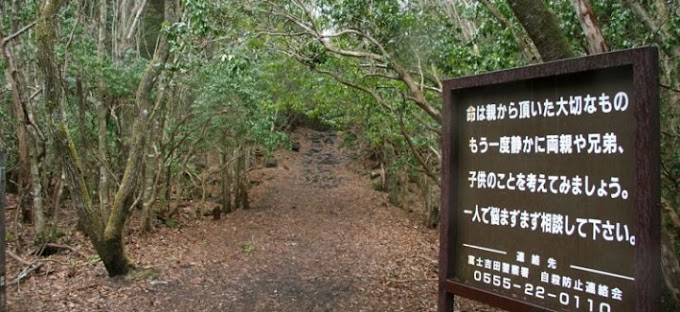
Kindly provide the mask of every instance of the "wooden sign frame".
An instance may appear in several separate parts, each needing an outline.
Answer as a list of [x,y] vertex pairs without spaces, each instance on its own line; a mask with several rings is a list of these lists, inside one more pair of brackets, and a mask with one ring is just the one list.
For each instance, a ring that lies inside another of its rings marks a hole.
[[459,199],[467,189],[461,186],[467,177],[468,172],[462,172],[458,166],[462,153],[468,149],[468,138],[461,135],[465,120],[464,112],[454,95],[458,92],[474,89],[512,85],[526,81],[534,81],[624,66],[632,68],[632,91],[631,98],[634,127],[631,131],[633,146],[628,146],[628,153],[632,153],[633,183],[630,189],[636,239],[633,255],[634,267],[634,292],[626,296],[636,312],[652,312],[660,310],[660,165],[658,53],[656,48],[646,47],[548,63],[445,81],[443,91],[443,139],[441,218],[440,231],[439,312],[453,312],[454,295],[466,297],[510,311],[589,311],[588,309],[568,307],[557,309],[524,300],[519,296],[503,294],[486,287],[456,279],[456,270],[460,270],[461,260],[453,260],[461,254],[462,243],[458,241],[458,232],[462,219],[460,213],[464,207],[459,207]]

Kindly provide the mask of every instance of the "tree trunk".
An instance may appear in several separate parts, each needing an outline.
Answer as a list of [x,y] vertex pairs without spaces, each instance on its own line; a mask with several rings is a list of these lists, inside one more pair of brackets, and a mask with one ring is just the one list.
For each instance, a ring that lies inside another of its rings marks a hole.
[[222,176],[221,180],[222,198],[221,200],[222,204],[222,212],[226,214],[232,212],[233,209],[232,204],[232,174],[231,165],[228,159],[228,155],[226,152],[222,152],[221,159]]
[[[48,115],[51,116],[49,124],[57,154],[62,156],[69,184],[71,197],[78,211],[82,228],[95,247],[110,276],[124,275],[135,267],[126,254],[123,242],[123,232],[130,206],[126,204],[136,186],[141,168],[144,145],[144,134],[152,101],[151,92],[157,78],[160,74],[169,54],[167,38],[163,37],[151,61],[145,70],[136,93],[136,103],[139,110],[133,124],[130,148],[120,186],[114,198],[110,214],[105,223],[100,210],[94,208],[84,179],[83,167],[73,141],[69,134],[63,105],[61,101],[61,80],[55,60],[54,52],[56,21],[55,17],[64,0],[45,0],[36,27],[37,54],[40,67],[44,75],[45,83],[44,96]],[[175,2],[166,0],[165,7],[166,20],[174,23]]]
[[146,159],[143,164],[144,170],[143,196],[142,199],[143,203],[142,214],[142,232],[147,233],[151,230],[152,201],[155,177],[154,175],[155,155],[149,148],[147,151]]
[[[5,146],[0,145],[0,216],[4,216],[0,220],[0,237],[0,278],[3,281],[7,281],[6,276],[6,262],[5,255],[6,241],[5,234],[6,230],[5,217],[5,186],[6,164],[6,159],[7,155]],[[7,311],[6,300],[6,282],[3,282],[0,286],[0,311],[3,312]]]
[[92,242],[95,248],[110,277],[118,276],[127,274],[130,270],[135,268],[131,261],[126,253],[121,230],[118,236],[112,233],[110,234],[112,235],[100,241]]
[[[104,233],[102,243],[103,253],[102,257],[110,276],[125,274],[133,267],[132,263],[127,259],[122,241],[124,227],[131,208],[126,204],[136,187],[142,168],[145,145],[145,135],[152,103],[151,92],[169,56],[169,46],[166,37],[162,37],[158,48],[155,52],[153,58],[147,66],[141,80],[136,93],[136,102],[138,109],[138,114],[134,122],[130,141],[129,152],[122,180],[114,199]],[[175,21],[174,15],[175,9],[173,1],[165,1],[165,17],[170,23]]]
[[249,209],[249,205],[247,185],[247,159],[248,155],[247,148],[242,146],[238,150],[238,154],[236,170],[236,202],[235,204],[236,208],[241,208],[245,210]]
[[238,209],[242,207],[241,200],[241,168],[242,164],[241,159],[242,147],[238,147],[235,152],[236,154],[236,160],[234,172],[235,189],[235,193],[234,208]]
[[544,61],[552,61],[567,58],[574,57],[575,54],[560,26],[556,16],[551,12],[546,3],[542,0],[507,0],[510,6],[515,15],[523,26],[534,43]]
[[59,211],[63,197],[66,177],[64,172],[62,169],[60,164],[57,164],[59,169],[55,171],[60,173],[55,182],[51,197],[51,205],[49,208],[49,215],[53,218],[51,219],[52,227],[56,229],[58,225],[57,219]]
[[[147,232],[151,230],[151,226],[152,208],[156,200],[157,194],[157,186],[160,182],[160,178],[162,175],[163,167],[162,165],[163,161],[157,146],[158,142],[162,142],[165,122],[167,118],[167,112],[161,115],[161,120],[154,120],[152,128],[147,135],[152,142],[146,149],[146,158],[144,172],[145,181],[142,187],[143,190],[142,205],[143,214],[142,219],[142,228],[143,232]],[[158,93],[153,111],[156,112],[163,110],[168,82],[172,77],[166,77],[166,79],[162,79],[158,86]]]
[[66,124],[64,108],[61,102],[61,79],[56,64],[54,55],[55,31],[57,25],[55,17],[64,1],[60,0],[46,0],[42,7],[36,26],[36,37],[38,64],[44,76],[44,96],[47,113],[51,117],[48,122],[48,132],[52,137],[57,154],[61,157],[66,174],[72,200],[77,209],[83,231],[96,246],[101,239],[104,226],[102,219],[99,215],[99,211],[92,209],[92,204],[88,189],[84,179],[83,167],[80,160],[80,156],[77,151]]
[[588,44],[588,50],[589,54],[596,54],[608,52],[609,48],[601,32],[594,14],[588,1],[586,0],[572,0],[572,3],[575,9]]
[[[24,122],[25,118],[21,101],[15,98],[14,104],[15,110],[15,116],[20,122],[17,131],[17,146],[19,155],[18,160],[18,177],[19,193],[22,221],[26,223],[29,223],[33,221],[32,201],[33,201],[29,191],[31,184],[30,163],[29,156],[30,152],[28,148],[28,137],[25,123]],[[16,93],[22,92],[20,90],[13,91]]]
[[6,64],[5,73],[5,77],[12,87],[13,115],[20,122],[17,131],[18,171],[18,184],[22,222],[29,223],[33,221],[32,210],[32,201],[29,190],[31,182],[30,177],[29,141],[26,125],[27,117],[24,110],[25,104],[21,91],[21,79],[10,50],[9,41],[7,38],[2,38],[2,54]]
[[83,149],[87,149],[87,142],[86,138],[87,128],[85,124],[86,114],[87,108],[85,96],[83,88],[82,75],[79,71],[76,77],[76,95],[78,107],[78,116],[77,120],[78,126],[77,128],[79,133],[79,146]]
[[43,198],[43,192],[40,174],[41,153],[39,143],[35,141],[34,146],[33,153],[31,153],[30,165],[31,169],[32,187],[33,209],[34,210],[35,222],[36,240],[40,243],[46,242],[49,238],[45,235],[46,223],[47,223]]
[[[108,218],[109,212],[109,173],[107,169],[108,164],[107,149],[107,112],[105,90],[106,86],[103,78],[100,78],[98,82],[99,99],[96,107],[98,124],[98,147],[99,169],[99,182],[98,191],[100,208],[105,221]],[[106,53],[106,44],[108,4],[107,0],[99,0],[98,32],[97,51],[99,63],[103,64]]]

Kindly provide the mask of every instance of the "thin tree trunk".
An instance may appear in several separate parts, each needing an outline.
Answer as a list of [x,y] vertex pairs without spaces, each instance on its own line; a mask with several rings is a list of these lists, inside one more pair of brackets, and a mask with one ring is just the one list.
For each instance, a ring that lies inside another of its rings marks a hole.
[[2,54],[6,64],[5,73],[5,80],[9,82],[12,87],[12,94],[13,108],[12,112],[19,123],[17,130],[18,171],[18,184],[22,222],[29,223],[33,221],[31,205],[32,201],[30,194],[31,175],[30,168],[28,133],[26,125],[27,117],[24,110],[26,106],[21,92],[22,88],[18,69],[15,66],[15,62],[11,51],[9,39],[14,33],[6,38],[2,37]]
[[[109,213],[109,173],[107,169],[108,164],[107,147],[107,112],[105,92],[106,85],[104,79],[100,78],[98,82],[99,100],[97,104],[98,134],[99,181],[98,191],[100,208],[104,221],[108,219]],[[98,34],[97,51],[99,63],[103,64],[106,54],[106,40],[107,28],[108,0],[99,0],[100,6],[98,20]]]
[[[120,187],[116,193],[104,233],[102,243],[107,249],[101,259],[106,263],[104,256],[110,255],[109,264],[107,270],[111,276],[126,274],[133,267],[131,262],[127,259],[122,241],[124,227],[131,207],[126,205],[137,184],[143,164],[143,155],[145,148],[145,134],[151,108],[153,103],[151,93],[157,79],[160,75],[169,55],[169,46],[166,37],[162,37],[160,44],[153,57],[145,70],[137,90],[136,99],[138,110],[138,115],[134,122],[127,161]],[[166,1],[165,6],[166,21],[175,22],[175,10],[173,1]]]
[[116,23],[117,27],[116,31],[112,36],[116,42],[114,51],[116,60],[118,61],[122,60],[125,53],[128,47],[128,42],[126,37],[126,33],[129,17],[131,15],[130,11],[134,8],[130,3],[131,0],[121,0],[118,5],[116,10],[118,17],[118,22]]
[[226,152],[222,152],[220,165],[222,169],[221,179],[222,199],[222,212],[226,214],[232,212],[233,209],[232,204],[232,174],[231,165],[228,158],[228,154]]
[[44,96],[47,113],[51,117],[48,122],[49,132],[53,139],[57,155],[61,156],[67,176],[71,198],[78,211],[84,231],[95,244],[100,240],[104,226],[102,218],[98,216],[98,211],[93,209],[87,186],[84,180],[83,167],[66,124],[64,109],[61,100],[60,78],[54,57],[55,30],[57,25],[55,17],[64,1],[60,0],[46,0],[42,7],[36,27],[37,54],[39,66],[44,76]]
[[588,44],[588,50],[589,54],[596,54],[608,52],[609,48],[601,32],[594,14],[588,1],[586,0],[570,0],[575,9]]
[[544,62],[574,57],[575,54],[566,37],[559,25],[557,18],[550,10],[547,5],[543,0],[508,0],[508,3],[516,16],[525,29],[537,48]]
[[465,7],[469,5],[467,1],[455,0],[439,0],[440,5],[444,10],[447,14],[451,20],[452,24],[460,26],[460,30],[465,40],[472,43],[474,53],[479,54],[479,48],[478,44],[474,40],[474,34],[476,33],[477,27],[473,21],[463,18],[458,10],[458,6],[461,1]]
[[[123,242],[123,231],[129,212],[128,201],[136,185],[141,167],[144,148],[144,132],[152,102],[151,91],[168,57],[169,51],[167,38],[163,37],[159,46],[144,72],[136,93],[136,103],[139,110],[133,126],[130,149],[120,187],[116,193],[109,217],[104,224],[100,209],[94,209],[83,175],[83,166],[67,127],[64,108],[61,99],[61,80],[55,61],[54,49],[57,21],[55,17],[64,0],[46,0],[42,6],[36,29],[37,52],[39,64],[45,79],[44,95],[48,115],[52,117],[50,121],[50,127],[57,153],[62,156],[69,183],[71,196],[79,214],[83,230],[91,240],[110,276],[124,275],[135,267],[127,256]],[[166,20],[174,22],[175,3],[167,0],[165,8]]]
[[78,120],[79,142],[80,148],[87,149],[86,145],[87,143],[86,136],[87,130],[85,124],[85,117],[87,109],[83,87],[82,78],[82,74],[78,72],[76,79],[76,95],[78,107],[78,115],[77,122]]
[[[5,233],[6,229],[5,218],[5,185],[6,163],[6,148],[4,145],[0,145],[0,216],[4,216],[0,220],[0,231],[3,235],[0,235],[0,278],[2,281],[6,281],[6,261],[5,256],[6,240]],[[4,312],[7,311],[6,298],[6,282],[3,282],[0,286],[0,311]]]
[[154,153],[148,148],[143,166],[144,166],[144,172],[143,195],[142,199],[143,203],[142,214],[142,233],[148,233],[151,229],[152,199],[154,184],[154,167],[155,163],[154,161],[156,158]]
[[[151,224],[152,208],[156,198],[157,188],[162,172],[161,159],[156,144],[162,141],[163,127],[168,114],[163,114],[160,120],[154,120],[152,128],[147,134],[152,143],[146,147],[146,160],[144,164],[144,183],[142,186],[143,191],[142,202],[142,231],[146,233],[151,230]],[[152,110],[154,117],[164,105],[168,80],[173,79],[170,77],[166,77],[159,82],[156,102]]]
[[98,192],[100,209],[102,213],[103,220],[108,219],[109,213],[109,173],[107,169],[108,163],[108,158],[106,144],[107,146],[107,111],[103,102],[99,101],[97,104],[98,134],[98,145],[99,175]]
[[240,196],[241,188],[241,151],[242,147],[240,146],[235,150],[236,156],[234,173],[235,189],[235,196],[234,209],[238,209],[242,207],[241,200],[241,194]]
[[[151,230],[152,207],[155,201],[159,179],[162,173],[161,158],[158,154],[155,144],[162,139],[163,126],[166,115],[164,114],[161,121],[155,121],[151,130],[148,134],[149,138],[155,142],[146,147],[146,158],[144,162],[144,182],[142,186],[143,191],[142,202],[142,230],[145,234]],[[159,107],[164,100],[165,92],[165,84],[161,83],[159,87],[159,93],[154,111]]]
[[236,209],[241,208],[245,210],[249,209],[249,205],[248,198],[246,180],[247,166],[246,162],[247,154],[247,147],[242,146],[237,149],[238,154],[236,168],[235,170],[236,174],[235,182],[236,180],[236,201],[235,205]]
[[53,217],[52,223],[56,226],[55,220],[62,202],[64,192],[65,182],[66,177],[64,172],[59,164],[59,168],[58,172],[60,172],[59,176],[56,183],[55,182],[54,188],[51,199],[51,205],[49,209],[49,215]]
[[239,156],[238,175],[238,194],[239,206],[246,211],[249,207],[247,199],[247,190],[245,181],[246,181],[247,168],[246,161],[246,149],[244,146],[241,151],[241,155]]
[[31,154],[30,165],[31,169],[32,187],[33,207],[35,218],[36,239],[41,243],[46,242],[48,238],[45,234],[46,224],[46,217],[43,196],[42,184],[40,177],[40,169],[39,169],[41,160],[39,143],[35,141],[33,152]]

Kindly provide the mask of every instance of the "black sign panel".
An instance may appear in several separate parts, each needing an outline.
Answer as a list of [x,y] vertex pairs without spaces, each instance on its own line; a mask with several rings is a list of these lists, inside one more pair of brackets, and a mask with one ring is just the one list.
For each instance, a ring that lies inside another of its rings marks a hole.
[[658,80],[656,70],[656,49],[646,48],[559,62],[448,81],[445,86],[444,186],[440,294],[440,311],[446,311],[452,300],[452,292],[517,311],[583,311],[594,312],[655,311],[658,299],[659,251],[659,199]]

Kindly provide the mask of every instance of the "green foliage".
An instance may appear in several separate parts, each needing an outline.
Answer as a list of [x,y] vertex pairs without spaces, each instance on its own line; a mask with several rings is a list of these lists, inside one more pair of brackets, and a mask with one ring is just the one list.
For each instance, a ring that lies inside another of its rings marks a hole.
[[160,277],[160,273],[154,270],[155,269],[148,268],[150,269],[138,269],[130,271],[125,277],[126,280],[134,281],[151,279],[152,280],[158,279]]
[[166,219],[164,223],[166,227],[174,229],[179,227],[179,222],[173,219]]
[[243,253],[250,255],[255,249],[255,245],[252,243],[242,243],[240,247]]
[[7,230],[5,230],[5,240],[8,242],[14,240],[14,235],[11,231]]
[[[439,142],[439,124],[409,99],[410,91],[397,68],[409,73],[423,91],[426,102],[436,110],[441,110],[440,83],[444,79],[520,66],[527,63],[511,30],[523,33],[505,0],[490,0],[513,25],[512,30],[499,22],[484,5],[477,2],[454,1],[461,20],[472,24],[472,32],[464,34],[463,24],[444,10],[440,1],[301,0],[295,3],[289,0],[255,1],[231,0],[180,0],[183,19],[175,23],[161,22],[158,11],[148,18],[149,27],[161,25],[163,30],[143,31],[147,44],[160,35],[169,38],[172,61],[165,66],[168,98],[161,105],[161,112],[169,111],[159,146],[168,143],[171,133],[175,139],[186,138],[164,163],[173,175],[181,169],[180,158],[187,153],[227,152],[245,146],[259,146],[267,153],[290,143],[280,126],[288,115],[304,115],[340,130],[346,146],[385,165],[389,174],[414,177],[424,172],[421,156],[437,174]],[[126,155],[118,148],[126,144],[124,134],[134,107],[136,90],[149,57],[135,47],[119,54],[109,51],[103,59],[97,53],[96,26],[88,25],[96,15],[83,7],[85,2],[72,2],[59,14],[59,42],[56,47],[57,62],[62,65],[68,124],[76,125],[79,115],[77,82],[82,81],[86,100],[84,128],[70,127],[71,135],[96,145],[97,118],[93,107],[103,99],[109,106],[107,140],[111,170],[115,173]],[[663,196],[678,210],[680,206],[680,110],[673,99],[677,92],[680,57],[666,58],[663,67],[662,122]],[[650,32],[625,1],[590,1],[611,49],[631,48],[657,42],[661,32]],[[586,45],[578,19],[569,0],[548,1],[575,50],[584,55]],[[3,83],[0,87],[0,137],[6,145],[13,146],[17,121],[12,118],[10,93]],[[37,1],[25,1],[16,14],[0,16],[1,33],[8,34],[12,19],[18,20],[19,28],[37,17]],[[21,57],[24,75],[36,75],[29,70],[35,62],[35,45],[28,31],[14,52]],[[680,44],[680,17],[674,4],[674,11],[665,26],[671,37],[659,44],[662,52],[667,54]],[[299,25],[272,13],[272,5],[299,20],[301,24],[327,35],[324,39],[314,38]],[[342,55],[325,48],[324,41],[344,50],[379,55],[382,59]],[[34,115],[40,125],[47,121],[42,105],[36,105]],[[247,254],[254,250],[253,244],[245,243],[240,248]],[[189,174],[198,175],[203,168],[188,166]],[[166,227],[178,227],[177,221],[167,218]],[[654,4],[641,2],[644,7],[654,13]],[[341,35],[330,35],[342,30],[352,30]],[[117,23],[111,11],[108,22]],[[90,151],[85,156],[94,159],[94,152]],[[7,65],[0,59],[0,71]]]
[[94,264],[101,261],[101,257],[100,259],[99,255],[92,255],[87,258],[88,265],[89,264]]

